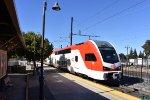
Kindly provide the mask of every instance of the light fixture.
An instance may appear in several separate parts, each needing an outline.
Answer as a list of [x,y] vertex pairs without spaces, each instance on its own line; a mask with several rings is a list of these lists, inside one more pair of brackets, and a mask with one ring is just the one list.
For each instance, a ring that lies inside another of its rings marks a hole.
[[58,11],[62,9],[60,7],[57,1],[52,8],[52,9]]

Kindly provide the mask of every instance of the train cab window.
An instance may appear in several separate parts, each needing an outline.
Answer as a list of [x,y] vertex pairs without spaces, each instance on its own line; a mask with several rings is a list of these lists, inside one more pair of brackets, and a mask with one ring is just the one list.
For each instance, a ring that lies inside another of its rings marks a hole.
[[96,61],[96,58],[94,54],[92,53],[88,53],[86,54],[85,55],[85,61]]
[[78,56],[75,56],[75,61],[78,62]]
[[115,63],[119,62],[119,59],[117,54],[114,48],[110,47],[99,47],[99,50],[102,56],[104,62],[111,63]]

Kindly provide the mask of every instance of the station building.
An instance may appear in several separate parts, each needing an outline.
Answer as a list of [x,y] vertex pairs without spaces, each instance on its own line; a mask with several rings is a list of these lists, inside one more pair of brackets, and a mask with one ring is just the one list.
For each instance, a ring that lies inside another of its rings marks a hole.
[[14,0],[0,0],[0,80],[2,80],[7,74],[8,58],[8,53],[10,49],[23,48],[25,48],[25,44],[23,36],[21,31],[20,28],[17,15],[16,12],[15,3],[14,5]]

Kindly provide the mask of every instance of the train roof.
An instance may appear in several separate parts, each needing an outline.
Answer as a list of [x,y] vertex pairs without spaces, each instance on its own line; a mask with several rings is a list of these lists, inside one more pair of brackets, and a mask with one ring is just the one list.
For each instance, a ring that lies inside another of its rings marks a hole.
[[113,47],[109,42],[105,41],[91,40],[95,42],[98,47]]
[[81,45],[89,41],[94,42],[95,42],[95,44],[99,47],[113,47],[110,43],[106,41],[94,40],[87,40],[87,41],[80,43],[69,46],[62,48],[61,48],[57,50],[52,51],[55,52],[62,50],[66,50],[78,45]]

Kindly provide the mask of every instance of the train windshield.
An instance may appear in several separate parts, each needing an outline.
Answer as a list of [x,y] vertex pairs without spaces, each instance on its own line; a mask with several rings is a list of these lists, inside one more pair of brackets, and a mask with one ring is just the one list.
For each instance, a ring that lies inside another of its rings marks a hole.
[[115,48],[109,47],[99,47],[99,50],[102,56],[104,62],[111,63],[115,63],[119,62],[119,59],[117,54],[115,50],[113,49]]

